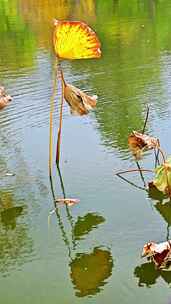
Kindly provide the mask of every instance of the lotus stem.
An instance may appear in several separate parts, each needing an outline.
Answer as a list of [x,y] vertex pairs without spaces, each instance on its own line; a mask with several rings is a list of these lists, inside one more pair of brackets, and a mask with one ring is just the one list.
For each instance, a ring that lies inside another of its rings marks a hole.
[[54,105],[55,97],[57,90],[57,78],[58,70],[57,59],[55,59],[55,62],[53,68],[53,87],[52,94],[50,100],[50,114],[49,131],[49,176],[53,175],[52,174],[52,170],[53,156],[53,119]]
[[60,113],[59,124],[57,140],[56,155],[56,163],[59,168],[60,155],[60,151],[61,139],[62,123],[63,113],[64,95],[64,88],[65,82],[64,84],[63,77],[62,69],[60,66],[61,80],[61,98]]

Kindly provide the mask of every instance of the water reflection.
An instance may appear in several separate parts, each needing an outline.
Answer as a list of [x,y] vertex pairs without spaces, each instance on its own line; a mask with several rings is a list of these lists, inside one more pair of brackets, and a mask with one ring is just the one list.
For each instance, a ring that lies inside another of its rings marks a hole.
[[[37,53],[41,54],[45,51],[52,52],[52,45],[51,38],[53,18],[64,19],[81,19],[86,21],[96,29],[102,43],[103,55],[101,61],[71,62],[66,64],[66,69],[70,71],[71,77],[78,75],[87,82],[85,86],[99,95],[98,108],[96,112],[97,125],[105,144],[117,148],[125,154],[127,150],[127,136],[133,129],[140,130],[143,124],[145,104],[151,102],[155,108],[167,112],[168,104],[162,96],[164,92],[162,76],[162,54],[169,54],[171,49],[170,36],[171,32],[170,25],[171,12],[169,0],[165,1],[165,5],[157,1],[144,1],[140,4],[137,0],[130,4],[122,0],[105,2],[92,0],[82,1],[61,0],[56,2],[43,0],[35,1],[12,0],[8,2],[0,0],[0,29],[2,45],[0,52],[0,71],[9,73],[11,69],[16,71],[18,76],[23,73],[21,68],[38,66],[35,60]],[[48,111],[44,107],[44,101],[42,97],[39,107],[43,112]],[[23,93],[32,91],[30,87],[22,87]],[[37,94],[41,95],[44,84],[42,83]],[[43,92],[45,99],[49,98],[46,88]],[[41,55],[41,64],[45,59]],[[30,68],[25,72],[30,74]],[[11,75],[14,80],[17,75]],[[163,10],[163,15],[158,13]],[[46,64],[51,66],[51,61]]]
[[[22,15],[18,11],[18,0],[14,0],[10,1],[0,0],[0,33],[1,37],[0,60],[0,70],[5,70],[9,71],[10,69],[15,70],[18,68],[28,67],[32,67],[34,62],[34,55],[36,50],[35,45],[36,38],[33,33],[29,28],[26,22],[24,22]],[[2,81],[1,77],[3,77],[0,72],[0,81]]]
[[76,296],[83,297],[87,296],[94,295],[101,291],[101,287],[105,285],[107,282],[106,280],[111,276],[112,272],[113,265],[113,261],[112,256],[110,250],[106,249],[102,249],[97,247],[95,247],[91,253],[77,253],[75,258],[71,261],[69,265],[71,270],[70,274],[72,282],[76,291]]
[[[51,38],[52,22],[54,18],[62,20],[69,19],[75,19],[80,20],[84,19],[86,14],[88,20],[90,21],[94,20],[96,16],[95,7],[95,1],[91,0],[83,1],[84,0],[74,2],[70,0],[61,0],[56,2],[48,0],[40,0],[35,3],[35,1],[31,0],[28,1],[20,0],[20,12],[25,22],[29,24],[38,38],[38,46],[43,47],[47,49],[51,48]],[[36,14],[38,10],[39,14]]]
[[141,266],[137,266],[134,271],[134,275],[137,279],[138,277],[138,286],[141,287],[145,287],[143,286],[150,287],[157,283],[157,279],[160,277],[168,284],[170,284],[171,282],[171,275],[170,271],[161,271],[156,269],[153,263],[143,263],[145,264],[141,264]]
[[154,206],[155,208],[159,213],[167,224],[166,233],[166,240],[169,240],[169,229],[171,225],[171,202],[170,198],[169,198],[161,192],[159,191],[154,187],[152,187],[151,189],[150,187],[149,194],[148,192],[150,198],[154,201],[155,201]]
[[87,213],[87,214],[81,217],[79,216],[74,226],[74,228],[73,232],[76,240],[79,240],[84,239],[87,234],[92,231],[92,230],[97,228],[99,224],[104,223],[105,219],[102,216],[95,213]]
[[[166,112],[168,109],[168,103],[162,99],[163,90],[161,78],[162,67],[160,61],[163,53],[171,50],[170,35],[170,23],[171,11],[166,12],[170,4],[169,1],[165,1],[166,6],[162,6],[158,1],[144,1],[140,4],[137,0],[133,2],[117,1],[113,12],[109,8],[111,4],[110,1],[103,4],[103,14],[101,14],[101,21],[97,26],[97,30],[104,44],[102,69],[100,65],[96,67],[96,77],[92,77],[91,82],[96,88],[103,101],[98,103],[98,110],[96,114],[99,129],[106,145],[115,147],[122,151],[127,150],[127,142],[128,134],[133,130],[141,130],[143,123],[144,108],[147,103],[151,103],[157,109],[163,106]],[[97,8],[97,15],[99,15],[102,9],[101,0]],[[164,38],[163,31],[164,26],[169,30]],[[166,15],[159,14],[160,10],[164,8]]]
[[26,207],[24,204],[16,206],[16,201],[13,193],[6,190],[1,190],[0,193],[0,271],[4,276],[10,273],[11,269],[13,269],[15,265],[20,265],[24,264],[27,260],[33,249],[32,246],[32,241],[28,235],[28,228],[26,224],[22,220]]
[[[103,286],[107,283],[107,279],[112,275],[113,262],[112,255],[110,249],[106,248],[98,247],[94,247],[91,253],[87,253],[83,252],[79,253],[75,251],[77,251],[77,246],[80,240],[84,239],[93,229],[97,229],[98,225],[105,222],[104,217],[95,213],[88,213],[84,216],[79,216],[75,223],[70,209],[66,205],[66,210],[67,218],[69,222],[70,226],[70,231],[66,230],[64,221],[65,221],[60,213],[60,210],[57,204],[55,204],[56,196],[52,176],[50,176],[50,182],[52,194],[53,199],[57,218],[58,225],[60,229],[63,241],[67,249],[69,260],[70,276],[75,290],[76,288],[76,296],[81,297],[87,296],[94,295],[101,291]],[[66,198],[66,194],[65,187],[60,167],[57,167],[57,173],[59,178],[61,190],[63,194],[63,198]],[[69,232],[71,236],[71,240],[69,236]]]

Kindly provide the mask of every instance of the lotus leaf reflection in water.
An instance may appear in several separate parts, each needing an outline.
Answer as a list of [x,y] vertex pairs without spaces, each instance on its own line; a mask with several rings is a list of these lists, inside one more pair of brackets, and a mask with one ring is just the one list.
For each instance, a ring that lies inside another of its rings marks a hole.
[[97,247],[95,247],[92,253],[77,253],[75,258],[71,261],[70,265],[71,271],[70,275],[74,286],[76,290],[76,297],[82,297],[94,295],[101,291],[100,287],[104,286],[107,282],[105,281],[112,275],[113,261],[112,256],[110,251],[106,249],[102,249]]
[[74,234],[75,239],[78,240],[83,239],[85,235],[86,235],[94,229],[96,229],[98,225],[104,223],[105,219],[102,216],[95,213],[87,213],[86,215],[82,217],[78,217],[77,221],[75,224],[73,232]]

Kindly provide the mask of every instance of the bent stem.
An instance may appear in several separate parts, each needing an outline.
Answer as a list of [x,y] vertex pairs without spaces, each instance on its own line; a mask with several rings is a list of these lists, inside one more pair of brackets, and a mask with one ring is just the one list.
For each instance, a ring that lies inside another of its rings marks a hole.
[[157,147],[157,152],[155,148],[154,150],[155,164],[155,168],[158,166],[156,165],[160,165],[159,156],[159,150]]
[[60,114],[59,125],[57,139],[56,156],[56,163],[58,168],[59,166],[60,156],[60,152],[61,138],[62,124],[63,112],[64,96],[64,86],[65,84],[63,80],[63,74],[61,66],[60,66],[61,82],[61,97]]
[[[118,175],[119,174],[120,175],[128,173],[136,172],[140,172],[140,170],[138,169],[129,169],[131,170],[120,171],[115,174]],[[149,169],[141,169],[141,172],[147,172],[154,173],[154,171]]]
[[139,189],[142,190],[147,191],[147,189],[137,185],[134,183],[130,181],[118,173],[116,173],[117,176],[132,186],[134,186],[134,187]]
[[52,170],[53,154],[53,117],[54,107],[55,97],[57,90],[57,84],[58,66],[58,62],[56,58],[55,61],[53,68],[53,87],[52,94],[50,100],[50,114],[49,131],[49,175],[51,178],[52,174]]

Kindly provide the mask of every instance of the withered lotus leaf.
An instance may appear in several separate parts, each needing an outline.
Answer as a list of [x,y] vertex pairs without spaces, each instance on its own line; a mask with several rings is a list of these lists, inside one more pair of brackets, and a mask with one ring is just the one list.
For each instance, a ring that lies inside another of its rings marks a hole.
[[56,203],[65,204],[69,206],[72,206],[80,202],[80,200],[79,199],[67,198],[58,198],[60,199],[56,199],[55,203],[56,201]]
[[90,110],[92,110],[96,105],[97,101],[97,97],[96,95],[92,96],[90,96],[85,93],[79,89],[69,84],[65,84],[64,87],[64,97],[71,109],[71,113],[73,114],[82,115],[80,116],[88,114]]
[[56,55],[60,58],[67,59],[78,59],[93,58],[97,58],[101,57],[101,51],[100,46],[101,48],[100,42],[96,34],[86,23],[78,21],[63,21],[55,20],[54,24],[55,26],[53,38],[54,47]]
[[170,194],[171,186],[171,157],[169,157],[162,165],[158,166],[155,170],[155,178],[153,180],[153,185],[160,191],[166,194]]
[[128,139],[130,143],[131,145],[131,143],[138,146],[138,147],[142,149],[142,148],[147,147],[145,148],[150,149],[157,148],[159,144],[158,139],[155,138],[147,135],[145,134],[140,133],[136,131],[132,131],[134,132],[130,135]]
[[128,139],[128,143],[129,147],[133,154],[137,159],[141,158],[143,151],[154,149],[158,147],[159,147],[159,140],[156,138],[149,136],[145,134],[140,133],[136,131],[133,131],[132,134],[129,135]]
[[168,263],[171,262],[171,240],[164,242],[158,244],[154,242],[149,242],[145,244],[143,248],[142,257],[151,257],[152,262],[153,261],[157,268],[164,269],[162,268],[167,268]]

